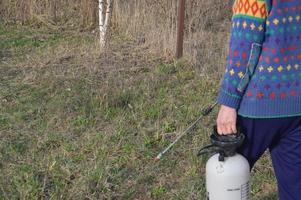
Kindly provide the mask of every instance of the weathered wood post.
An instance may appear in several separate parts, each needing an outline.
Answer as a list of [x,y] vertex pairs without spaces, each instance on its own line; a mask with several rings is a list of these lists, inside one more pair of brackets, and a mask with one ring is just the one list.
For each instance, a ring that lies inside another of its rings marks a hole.
[[179,0],[178,11],[178,24],[177,39],[176,56],[177,59],[181,58],[183,55],[183,50],[184,34],[184,30],[185,12],[185,0]]

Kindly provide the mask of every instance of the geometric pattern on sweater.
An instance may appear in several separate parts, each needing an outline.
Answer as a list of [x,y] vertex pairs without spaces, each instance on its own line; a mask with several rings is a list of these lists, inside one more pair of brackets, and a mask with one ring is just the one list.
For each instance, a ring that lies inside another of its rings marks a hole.
[[[230,40],[225,72],[222,80],[218,97],[219,104],[227,105],[238,110],[238,114],[256,118],[265,118],[301,115],[301,0],[236,0],[233,6],[233,15],[232,19]],[[253,62],[255,57],[258,62]],[[256,52],[253,50],[254,44]]]
[[256,18],[261,19],[265,19],[267,16],[267,10],[266,5],[264,0],[260,1],[256,0],[236,0],[233,7],[233,11],[234,15],[242,15]]

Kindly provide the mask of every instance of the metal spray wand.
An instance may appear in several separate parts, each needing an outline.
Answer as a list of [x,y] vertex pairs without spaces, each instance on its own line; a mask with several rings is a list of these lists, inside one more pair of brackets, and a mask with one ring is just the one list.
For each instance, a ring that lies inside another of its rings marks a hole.
[[193,122],[190,126],[179,135],[168,147],[161,152],[155,157],[155,161],[159,161],[165,154],[167,152],[185,135],[191,131],[198,123],[201,119],[209,114],[210,114],[213,109],[218,103],[217,100],[216,102],[211,105],[210,105],[206,107],[201,110],[201,116],[199,116],[197,120]]

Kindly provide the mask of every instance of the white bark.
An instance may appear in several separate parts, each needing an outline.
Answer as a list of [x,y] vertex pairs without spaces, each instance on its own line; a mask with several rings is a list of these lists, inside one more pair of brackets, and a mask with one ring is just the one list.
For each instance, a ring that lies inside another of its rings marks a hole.
[[[107,32],[110,20],[112,7],[112,0],[99,0],[99,22],[100,40],[100,45],[105,47],[106,41]],[[106,12],[104,12],[104,11],[106,7]]]
[[108,28],[111,15],[112,4],[112,0],[107,0],[106,16],[105,21],[105,27],[107,31],[107,27]]
[[99,0],[99,24],[100,38],[100,42],[101,46],[104,46],[105,42],[105,33],[104,20],[105,22],[104,17],[105,17],[104,14],[104,0]]

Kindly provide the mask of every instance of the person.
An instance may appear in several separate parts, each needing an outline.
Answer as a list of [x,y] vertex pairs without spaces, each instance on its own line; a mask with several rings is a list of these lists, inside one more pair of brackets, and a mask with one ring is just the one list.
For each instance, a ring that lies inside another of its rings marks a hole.
[[218,133],[222,135],[233,134],[237,132],[237,128],[239,125],[246,136],[245,144],[238,150],[250,163],[251,168],[267,149],[269,149],[278,185],[278,195],[281,200],[301,200],[301,194],[301,0],[234,0],[233,13],[231,28],[230,43],[225,73],[221,82],[217,100],[220,106],[216,121]]

